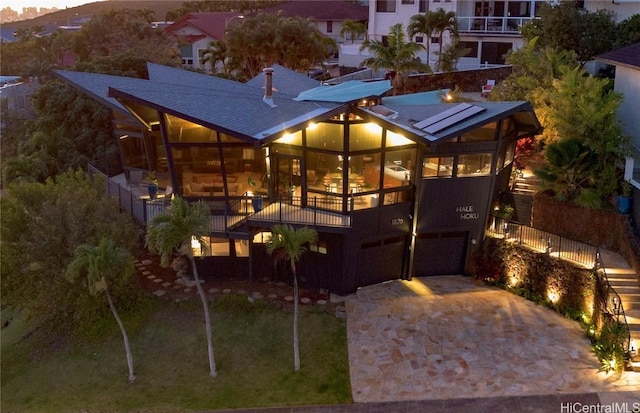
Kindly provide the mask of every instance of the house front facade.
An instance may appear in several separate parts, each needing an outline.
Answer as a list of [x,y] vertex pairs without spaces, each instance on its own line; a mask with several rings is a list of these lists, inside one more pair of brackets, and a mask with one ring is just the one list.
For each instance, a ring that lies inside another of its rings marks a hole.
[[[319,241],[304,255],[298,269],[308,285],[341,294],[353,293],[358,287],[394,279],[421,276],[464,273],[476,245],[483,237],[499,195],[508,188],[517,139],[537,134],[541,129],[529,102],[485,102],[457,104],[427,104],[427,95],[385,97],[391,86],[389,81],[371,82],[353,81],[334,86],[318,86],[314,80],[276,65],[245,84],[163,66],[149,65],[149,80],[134,79],[76,72],[56,72],[60,78],[112,108],[114,128],[125,169],[156,170],[163,188],[190,201],[204,200],[211,208],[211,231],[198,265],[205,276],[228,272],[258,279],[277,275],[264,244],[274,223],[313,227],[319,232]],[[166,208],[164,200],[147,202],[148,208]]]

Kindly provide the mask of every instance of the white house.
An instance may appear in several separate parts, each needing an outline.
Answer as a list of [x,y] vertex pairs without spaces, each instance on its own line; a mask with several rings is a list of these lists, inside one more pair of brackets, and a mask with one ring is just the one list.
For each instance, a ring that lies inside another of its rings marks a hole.
[[[458,24],[461,46],[471,49],[468,55],[460,59],[458,69],[472,68],[488,64],[504,64],[508,50],[521,48],[524,43],[519,31],[521,26],[538,17],[540,6],[549,1],[529,0],[478,1],[464,0],[378,0],[369,2],[369,24],[368,35],[370,39],[383,40],[388,33],[391,26],[400,22],[407,28],[412,16],[441,8],[448,12],[455,12]],[[591,12],[602,9],[612,11],[618,22],[640,12],[640,0],[599,0],[595,1],[587,0],[578,4]],[[414,37],[415,42],[425,45],[430,42],[430,54],[428,62],[432,68],[437,60],[437,52],[439,48],[437,36],[428,39],[421,35]],[[450,44],[451,40],[448,31],[443,38],[443,46]],[[423,61],[427,61],[426,51],[420,56]],[[361,61],[368,56],[360,56]]]

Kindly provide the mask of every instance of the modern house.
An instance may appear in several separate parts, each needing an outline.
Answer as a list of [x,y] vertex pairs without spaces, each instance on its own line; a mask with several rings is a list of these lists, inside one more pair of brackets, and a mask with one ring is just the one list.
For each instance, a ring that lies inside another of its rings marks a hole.
[[[457,19],[461,46],[470,49],[469,53],[459,61],[458,68],[476,68],[480,65],[489,64],[504,64],[508,50],[521,48],[524,42],[519,30],[525,24],[539,17],[540,6],[550,1],[533,0],[483,1],[457,0],[379,0],[369,2],[369,38],[375,40],[384,40],[391,26],[400,22],[407,28],[412,16],[441,8],[447,12],[454,12]],[[587,0],[577,4],[589,11],[607,10],[612,12],[618,22],[640,12],[640,0],[597,1]],[[414,36],[413,41],[425,45],[430,42],[428,62],[432,68],[437,60],[436,52],[439,48],[437,37],[427,38],[423,35]],[[445,32],[443,40],[443,46],[451,44],[450,32]],[[427,63],[426,51],[419,57]]]
[[352,81],[333,86],[320,86],[310,78],[276,65],[245,84],[174,68],[148,64],[149,80],[67,71],[56,72],[61,79],[109,106],[124,168],[108,172],[110,183],[124,180],[123,169],[130,179],[115,191],[138,193],[135,202],[143,201],[146,219],[168,204],[162,199],[152,201],[136,187],[140,183],[131,179],[133,171],[157,171],[163,188],[190,201],[205,200],[212,212],[209,247],[199,263],[202,273],[212,275],[227,271],[259,279],[274,275],[273,262],[263,247],[272,226],[279,223],[316,228],[320,238],[303,257],[297,269],[309,285],[341,294],[351,293],[361,286],[393,279],[442,274],[463,274],[476,244],[483,238],[499,195],[508,189],[516,140],[540,133],[539,123],[529,102],[440,103],[435,92],[390,97],[384,96],[391,88],[389,81],[368,82]]

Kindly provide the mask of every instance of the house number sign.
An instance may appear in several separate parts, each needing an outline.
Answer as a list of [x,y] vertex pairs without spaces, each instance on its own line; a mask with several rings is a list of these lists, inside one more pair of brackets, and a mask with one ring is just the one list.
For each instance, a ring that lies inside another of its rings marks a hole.
[[400,225],[404,224],[404,219],[402,218],[392,218],[391,221],[391,225],[396,226],[396,225]]

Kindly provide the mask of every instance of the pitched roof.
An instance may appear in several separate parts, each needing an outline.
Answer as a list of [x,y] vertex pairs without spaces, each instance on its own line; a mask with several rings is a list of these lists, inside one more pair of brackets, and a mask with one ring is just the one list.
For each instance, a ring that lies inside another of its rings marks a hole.
[[[293,97],[304,91],[318,86],[320,82],[300,73],[291,70],[279,65],[275,64],[269,67],[273,68],[273,75],[272,82],[274,89],[274,96],[281,94],[291,95]],[[262,72],[247,82],[246,84],[263,89],[264,81],[264,73]]]
[[632,68],[640,69],[640,42],[629,46],[623,47],[607,53],[605,53],[596,57],[597,60],[617,66],[622,66]]
[[209,36],[219,40],[223,39],[225,34],[226,26],[231,19],[241,15],[239,12],[208,12],[206,13],[190,13],[180,18],[172,24],[165,28],[164,31],[168,33],[173,34],[180,29],[187,26],[191,26],[197,29],[203,33]]
[[295,0],[266,8],[261,11],[263,13],[276,13],[280,10],[286,16],[292,17],[297,16],[305,18],[312,18],[315,20],[327,20],[340,21],[345,20],[366,21],[369,17],[369,6],[355,4],[354,2],[345,0],[324,1],[312,0]]
[[531,130],[531,135],[539,133],[540,125],[530,103],[522,101],[514,102],[474,102],[473,105],[483,109],[478,113],[461,121],[455,123],[432,134],[412,126],[420,121],[437,115],[459,104],[453,103],[445,103],[426,105],[418,103],[414,105],[385,103],[384,107],[395,114],[392,116],[388,116],[375,110],[376,106],[364,109],[370,114],[402,129],[408,133],[422,138],[430,142],[439,142],[447,140],[488,123],[518,113],[524,113],[528,116],[521,116],[517,119]]
[[386,80],[373,82],[365,82],[353,80],[330,86],[319,86],[312,89],[301,92],[295,99],[297,101],[318,101],[346,103],[374,96],[381,96],[388,91],[392,89],[390,81]]

